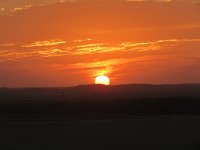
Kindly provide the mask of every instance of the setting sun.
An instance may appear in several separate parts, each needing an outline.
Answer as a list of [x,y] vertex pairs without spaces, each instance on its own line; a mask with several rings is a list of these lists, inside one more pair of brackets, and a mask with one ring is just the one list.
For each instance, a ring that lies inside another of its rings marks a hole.
[[101,76],[97,76],[95,79],[95,84],[109,85],[110,84],[110,80],[107,76],[103,75]]

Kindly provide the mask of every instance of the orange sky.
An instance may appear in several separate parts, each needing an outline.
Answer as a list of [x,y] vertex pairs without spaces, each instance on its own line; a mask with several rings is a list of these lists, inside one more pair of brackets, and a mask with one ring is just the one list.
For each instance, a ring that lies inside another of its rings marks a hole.
[[111,78],[111,84],[144,83],[153,83],[157,84],[166,83],[200,83],[200,0],[143,0],[139,2],[135,0],[68,0],[64,1],[56,0],[15,0],[2,0],[0,3],[0,86],[14,87],[63,86],[70,86],[82,84],[93,84],[95,76],[105,74]]

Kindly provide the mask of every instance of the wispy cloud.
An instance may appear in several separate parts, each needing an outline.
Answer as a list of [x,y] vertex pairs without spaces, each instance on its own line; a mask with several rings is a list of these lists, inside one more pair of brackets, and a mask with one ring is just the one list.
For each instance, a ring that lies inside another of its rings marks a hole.
[[3,43],[5,44],[0,44],[0,47],[6,47],[15,46],[15,44],[13,43]]
[[22,7],[17,7],[11,10],[11,12],[16,12],[24,10],[26,10],[32,7],[32,5],[26,5]]
[[144,53],[154,52],[167,49],[169,50],[174,48],[176,47],[180,47],[180,45],[186,45],[190,43],[194,43],[200,47],[200,39],[168,39],[166,40],[162,40],[143,42],[131,42],[109,43],[95,43],[94,41],[90,40],[81,40],[86,42],[87,43],[83,42],[72,42],[68,42],[60,40],[56,40],[44,41],[33,42],[30,44],[18,44],[14,45],[13,43],[9,43],[1,44],[0,47],[0,62],[2,62],[14,60],[21,60],[29,58],[32,59],[47,58],[69,56],[80,56],[94,54],[102,53],[105,54],[115,52],[121,52],[125,53],[128,52],[132,52],[133,57],[135,54]]
[[39,41],[31,43],[26,45],[22,45],[21,47],[28,47],[26,48],[35,47],[40,47],[53,46],[63,44],[67,43],[65,42],[67,41],[57,40],[52,40],[48,41]]
[[6,15],[4,14],[9,15],[7,14],[12,15],[14,13],[25,10],[27,10],[34,6],[40,7],[49,5],[50,4],[67,3],[65,2],[72,3],[76,2],[76,0],[47,0],[49,1],[45,0],[42,0],[38,1],[32,0],[26,1],[28,0],[14,1],[10,2],[10,0],[1,0],[0,5],[1,3],[2,8],[0,8],[0,15]]
[[[103,2],[101,3],[110,2],[117,2],[114,0],[81,0],[48,0],[42,0],[38,1],[30,0],[28,1],[24,0],[18,1],[14,1],[10,2],[10,0],[1,0],[4,1],[0,4],[2,5],[0,9],[0,15],[5,14],[9,14],[11,13],[20,11],[29,9],[30,8],[33,6],[42,7],[40,6],[45,6],[50,4],[67,3],[89,2],[91,1],[93,4],[95,1],[98,2]],[[197,3],[195,4],[200,3],[200,1],[198,0],[121,0],[121,2],[146,2],[161,3],[178,2]]]
[[82,55],[94,53],[104,53],[108,52],[125,51],[135,51],[140,52],[147,51],[158,50],[162,48],[172,47],[177,45],[178,44],[190,42],[200,42],[200,39],[169,39],[167,40],[161,40],[149,42],[132,42],[114,43],[106,43],[90,44],[77,46],[77,50],[72,52],[71,53],[71,54],[78,55]]
[[133,61],[133,59],[126,59],[120,58],[122,59],[112,59],[104,61],[97,61],[86,63],[80,63],[72,64],[67,66],[67,69],[74,69],[78,71],[79,72],[85,72],[87,69],[87,73],[92,77],[95,77],[101,75],[111,75],[112,73],[122,69],[124,64],[125,64],[129,63]]

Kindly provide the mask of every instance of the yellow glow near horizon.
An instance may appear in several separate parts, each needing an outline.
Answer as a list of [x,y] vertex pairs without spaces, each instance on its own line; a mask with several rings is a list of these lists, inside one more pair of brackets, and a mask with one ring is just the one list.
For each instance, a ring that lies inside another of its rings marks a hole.
[[107,76],[103,75],[99,76],[98,75],[95,79],[95,84],[109,85],[110,84],[110,80]]

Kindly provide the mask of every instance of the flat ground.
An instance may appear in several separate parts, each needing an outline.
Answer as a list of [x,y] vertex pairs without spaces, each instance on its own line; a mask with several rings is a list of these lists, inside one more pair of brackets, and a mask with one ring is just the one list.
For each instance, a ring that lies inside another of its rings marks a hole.
[[111,118],[107,119],[69,119],[65,118],[51,119],[52,118],[31,119],[27,121],[27,119],[2,119],[0,122],[0,150],[14,149],[39,150],[64,150],[71,149],[69,150],[80,149],[105,150],[105,149],[114,150],[134,149],[143,150],[151,149],[156,150],[200,150],[200,116],[173,116],[164,117],[132,117],[124,119]]

